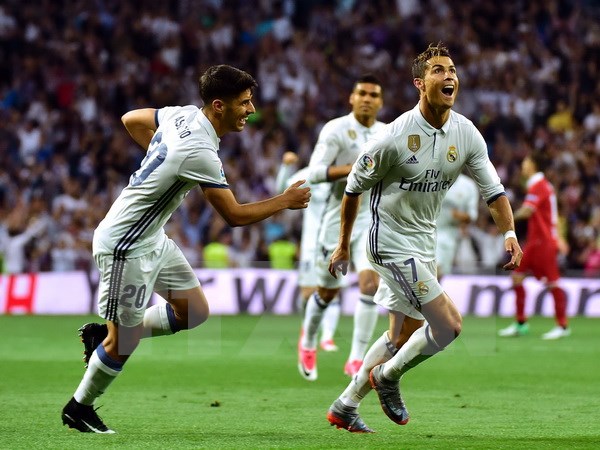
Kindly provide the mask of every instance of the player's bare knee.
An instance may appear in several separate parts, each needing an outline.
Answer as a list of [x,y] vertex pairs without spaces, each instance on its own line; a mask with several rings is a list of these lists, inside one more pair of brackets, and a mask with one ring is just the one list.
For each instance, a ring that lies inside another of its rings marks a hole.
[[408,340],[413,332],[409,333],[402,331],[401,331],[399,335],[394,337],[394,339],[390,341],[395,347],[397,349],[401,348]]
[[196,305],[192,308],[190,308],[189,313],[187,319],[187,328],[192,329],[200,325],[205,322],[208,318],[210,314],[209,307],[207,303],[202,303],[204,304]]
[[332,289],[319,287],[318,290],[318,294],[321,299],[322,300],[326,303],[329,303],[334,299],[337,294],[339,290],[337,289]]
[[379,283],[379,279],[375,272],[369,270],[365,270],[359,274],[359,289],[361,293],[367,295],[374,296],[378,288]]
[[362,285],[361,287],[359,284],[359,289],[361,293],[366,295],[373,296],[374,296],[377,291],[378,284],[377,283],[370,280]]
[[439,326],[432,330],[432,336],[437,346],[443,349],[457,338],[460,334],[462,330],[462,320],[458,320],[454,321],[450,321],[443,325]]

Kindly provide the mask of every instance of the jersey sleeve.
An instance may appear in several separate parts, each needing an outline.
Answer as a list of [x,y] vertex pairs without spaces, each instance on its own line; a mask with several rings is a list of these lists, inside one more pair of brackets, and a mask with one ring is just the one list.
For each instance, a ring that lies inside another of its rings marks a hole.
[[483,137],[473,124],[471,124],[472,130],[472,136],[469,157],[466,163],[472,177],[478,186],[484,200],[488,203],[496,197],[504,193],[505,189],[495,168],[488,157],[487,146]]
[[348,177],[345,192],[350,195],[355,194],[360,194],[370,189],[387,174],[391,166],[398,163],[397,158],[396,146],[390,136],[386,134],[381,138],[375,138],[365,143],[363,149],[356,160]]
[[290,185],[289,180],[294,171],[294,166],[287,164],[281,164],[278,171],[276,178],[275,184],[276,192],[280,193],[284,192],[286,188]]
[[185,179],[197,182],[201,187],[214,187],[227,188],[228,184],[225,175],[222,163],[216,152],[210,149],[199,148],[194,151],[190,152],[180,165],[179,176]]
[[177,106],[171,106],[167,107],[164,107],[156,110],[155,115],[155,120],[157,128],[164,122],[165,118],[166,118],[173,114],[177,109],[181,109],[181,107]]
[[320,133],[309,163],[310,171],[310,176],[309,181],[312,183],[320,183],[329,181],[327,178],[327,173],[329,166],[333,165],[340,150],[340,141],[336,131],[337,129],[334,124],[330,122],[324,126]]

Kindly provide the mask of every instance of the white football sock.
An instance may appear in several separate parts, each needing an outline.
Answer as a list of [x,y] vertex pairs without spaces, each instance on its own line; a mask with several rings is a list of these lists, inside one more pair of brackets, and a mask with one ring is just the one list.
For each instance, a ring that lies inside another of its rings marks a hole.
[[147,308],[144,314],[143,321],[144,332],[143,337],[161,336],[174,334],[173,325],[175,319],[173,310],[170,304],[166,303],[167,304],[157,304]]
[[327,303],[323,302],[320,298],[317,292],[314,292],[310,297],[307,303],[303,324],[303,334],[301,344],[305,349],[316,349],[317,345],[317,334],[324,312],[327,307]]
[[383,364],[382,375],[389,380],[399,380],[405,372],[442,350],[435,342],[431,334],[430,326],[428,324],[416,330],[393,358]]
[[361,294],[355,308],[354,315],[354,325],[351,350],[348,361],[358,360],[362,360],[367,350],[377,322],[378,314],[378,307],[373,301],[373,296]]
[[341,308],[338,296],[336,296],[329,304],[325,310],[324,313],[321,324],[321,342],[333,340],[336,331],[340,316]]
[[370,384],[369,377],[370,370],[377,365],[389,360],[393,356],[397,350],[389,339],[387,329],[383,334],[369,349],[364,358],[363,364],[339,398],[347,406],[357,407],[363,399],[368,393],[372,389]]
[[88,367],[74,395],[75,400],[80,403],[86,405],[92,405],[97,397],[103,394],[108,387],[121,372],[123,364],[110,358],[106,353],[101,343],[92,354],[88,363]]

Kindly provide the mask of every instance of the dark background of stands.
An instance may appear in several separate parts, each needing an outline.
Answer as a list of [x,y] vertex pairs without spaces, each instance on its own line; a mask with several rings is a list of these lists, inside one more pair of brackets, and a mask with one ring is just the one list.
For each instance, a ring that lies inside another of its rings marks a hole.
[[[307,163],[319,130],[327,120],[349,112],[348,96],[355,78],[368,70],[384,79],[385,105],[380,118],[388,122],[418,102],[410,71],[412,59],[431,42],[443,41],[450,49],[462,83],[456,109],[474,121],[487,140],[490,155],[516,209],[524,196],[518,169],[523,156],[533,149],[545,151],[553,162],[547,174],[559,196],[560,230],[569,247],[560,260],[567,275],[600,275],[600,82],[600,1],[504,1],[472,0],[468,2],[413,0],[381,1],[229,1],[225,0],[123,1],[4,0],[0,6],[0,242],[5,272],[86,269],[92,267],[91,238],[94,229],[143,157],[120,123],[120,116],[130,109],[181,104],[201,104],[197,94],[197,78],[209,65],[227,63],[251,72],[261,85],[255,96],[256,113],[244,132],[223,138],[220,153],[230,185],[241,203],[274,195],[274,180],[283,152],[290,149],[300,154],[301,166]],[[180,244],[194,266],[201,267],[203,245],[219,240],[230,249],[232,266],[268,265],[268,244],[277,238],[299,240],[299,212],[286,211],[263,223],[229,231],[204,200],[199,189],[192,192],[167,226],[167,232]],[[459,271],[494,271],[498,262],[482,257],[488,241],[498,242],[484,204],[475,231],[464,236],[470,245],[461,247]],[[519,225],[519,236],[525,238],[525,229]]]

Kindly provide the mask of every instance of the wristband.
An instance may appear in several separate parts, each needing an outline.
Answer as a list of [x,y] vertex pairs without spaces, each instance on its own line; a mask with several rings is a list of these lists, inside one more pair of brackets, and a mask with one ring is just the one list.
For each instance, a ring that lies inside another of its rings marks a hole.
[[515,231],[511,230],[510,230],[504,233],[504,239],[506,240],[511,237],[517,239],[517,237]]

